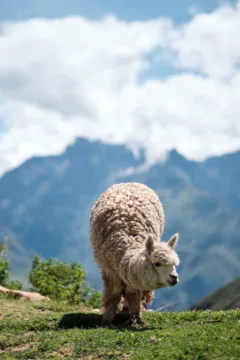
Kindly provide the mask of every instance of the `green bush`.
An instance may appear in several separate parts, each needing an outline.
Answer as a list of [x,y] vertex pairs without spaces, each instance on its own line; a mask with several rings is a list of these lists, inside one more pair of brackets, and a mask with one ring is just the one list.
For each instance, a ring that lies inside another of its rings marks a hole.
[[47,296],[54,300],[66,301],[70,304],[84,302],[90,306],[100,306],[101,304],[99,300],[100,294],[89,288],[83,286],[86,277],[86,273],[82,267],[77,261],[70,264],[51,258],[45,261],[40,259],[40,255],[35,255],[32,261],[32,268],[29,274],[29,281],[32,286],[31,290],[36,291],[45,296]]

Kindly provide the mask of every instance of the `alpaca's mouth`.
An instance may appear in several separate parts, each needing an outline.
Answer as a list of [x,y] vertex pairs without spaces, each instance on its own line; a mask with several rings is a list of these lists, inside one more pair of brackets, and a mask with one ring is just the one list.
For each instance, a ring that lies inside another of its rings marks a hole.
[[174,280],[171,280],[173,281],[167,280],[167,281],[170,286],[174,286],[178,283],[178,279]]

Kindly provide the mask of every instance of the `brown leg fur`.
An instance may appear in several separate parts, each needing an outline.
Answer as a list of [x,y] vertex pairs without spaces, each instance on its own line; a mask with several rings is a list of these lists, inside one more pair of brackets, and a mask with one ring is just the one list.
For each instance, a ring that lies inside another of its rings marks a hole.
[[119,277],[110,275],[103,272],[102,274],[102,278],[104,283],[104,291],[103,300],[104,312],[103,317],[104,323],[109,324],[111,324],[115,317],[117,312],[119,303],[121,298],[122,290],[121,281]]
[[[152,303],[152,301],[154,297],[154,292],[152,291],[145,291],[142,293],[141,310],[142,312],[146,310],[147,309],[147,305]],[[124,298],[125,292],[121,300],[121,312],[126,313],[130,312],[129,311],[128,303],[125,297]]]
[[141,291],[133,289],[126,285],[125,296],[127,302],[131,320],[134,322],[140,323],[143,321],[141,320],[142,310],[141,303],[143,294]]

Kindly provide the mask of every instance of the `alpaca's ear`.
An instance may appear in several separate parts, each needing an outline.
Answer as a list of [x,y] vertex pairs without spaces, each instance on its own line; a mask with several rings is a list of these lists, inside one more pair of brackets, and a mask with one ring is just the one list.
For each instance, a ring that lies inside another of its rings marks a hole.
[[167,243],[168,243],[169,246],[173,249],[177,246],[179,239],[179,234],[177,233],[175,234],[169,239]]
[[148,254],[151,254],[154,249],[154,240],[152,236],[152,235],[149,234],[146,239],[146,240],[145,244],[146,248]]

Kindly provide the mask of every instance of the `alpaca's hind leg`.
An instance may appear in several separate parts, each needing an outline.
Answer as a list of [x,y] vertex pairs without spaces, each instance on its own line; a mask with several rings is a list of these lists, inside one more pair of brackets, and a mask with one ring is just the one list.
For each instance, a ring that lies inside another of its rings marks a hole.
[[126,292],[126,285],[122,280],[122,295],[120,303],[120,314],[122,314],[126,316],[127,315],[129,315],[129,312],[128,303],[125,296]]
[[141,317],[142,315],[142,309],[141,305],[142,297],[143,295],[141,291],[137,290],[134,289],[128,286],[126,288],[125,297],[128,304],[129,314],[130,312],[130,317],[131,321],[139,323],[142,323]]
[[117,312],[119,303],[121,298],[122,291],[121,282],[120,278],[117,275],[113,274],[110,275],[103,272],[102,277],[104,285],[104,291],[103,300],[104,312],[103,317],[104,323],[109,324],[111,324],[115,317]]
[[[154,296],[154,292],[152,291],[143,291],[142,293],[141,306],[141,310],[142,312],[146,310],[147,309],[147,305],[152,303],[153,298]],[[128,303],[126,299],[126,297],[123,297],[122,302],[121,301],[122,305],[121,313],[128,314],[129,312],[129,308]],[[125,295],[125,291],[124,294]]]

